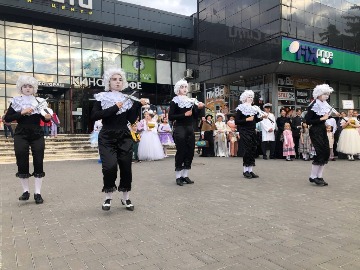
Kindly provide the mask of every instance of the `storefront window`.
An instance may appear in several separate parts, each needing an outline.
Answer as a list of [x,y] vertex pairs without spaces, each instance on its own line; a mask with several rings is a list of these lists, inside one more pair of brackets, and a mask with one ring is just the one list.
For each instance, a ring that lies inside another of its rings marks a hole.
[[58,76],[58,83],[63,83],[70,84],[70,77],[68,76]]
[[102,73],[102,53],[98,51],[83,50],[83,76],[86,77],[101,77]]
[[171,62],[169,61],[165,61],[157,60],[156,63],[156,67],[157,83],[162,84],[171,84]]
[[32,41],[32,30],[30,29],[18,28],[14,27],[6,26],[6,38],[13,39],[28,41]]
[[3,38],[4,36],[4,26],[2,25],[0,25],[0,38]]
[[39,74],[34,74],[34,76],[38,81],[45,82],[57,82],[57,76],[55,75]]
[[0,71],[0,83],[5,83],[5,71]]
[[7,40],[6,43],[6,66],[7,70],[20,71],[31,72],[33,71],[32,50],[32,43],[30,42]]
[[4,39],[0,39],[0,70],[4,70],[5,68],[5,41]]
[[186,65],[187,64],[183,63],[172,62],[172,79],[174,84],[179,80],[183,78],[184,77],[184,73],[186,69]]
[[4,97],[5,95],[5,85],[4,84],[0,84],[0,97]]
[[34,43],[34,72],[38,73],[57,74],[57,47],[55,46],[42,44],[38,44]]
[[102,49],[102,41],[98,40],[90,39],[83,38],[82,41],[82,48],[85,49],[96,50],[101,51]]
[[81,48],[81,38],[79,37],[70,36],[70,47]]
[[18,72],[14,72],[6,71],[6,83],[11,84],[16,84],[18,77],[21,75],[33,76],[33,73]]
[[6,96],[10,98],[15,96],[19,96],[20,95],[17,89],[16,90],[16,85],[12,85],[8,84],[6,86]]
[[57,36],[58,40],[58,45],[61,46],[67,46],[68,48],[69,44],[69,36],[67,35],[62,35],[58,34]]
[[103,41],[103,51],[110,52],[120,53],[122,51],[121,48],[121,43],[115,43],[107,41]]
[[81,54],[81,50],[79,49],[75,49],[71,48],[70,51],[70,57],[71,75],[74,76],[82,76],[82,67]]
[[103,54],[104,70],[106,70],[111,67],[121,67],[121,55],[117,53],[112,53],[104,52]]
[[56,34],[54,33],[45,32],[34,30],[33,33],[33,41],[36,42],[50,44],[57,44]]
[[67,47],[58,47],[58,74],[61,75],[70,75],[70,67],[69,58],[70,60],[69,53],[69,48]]

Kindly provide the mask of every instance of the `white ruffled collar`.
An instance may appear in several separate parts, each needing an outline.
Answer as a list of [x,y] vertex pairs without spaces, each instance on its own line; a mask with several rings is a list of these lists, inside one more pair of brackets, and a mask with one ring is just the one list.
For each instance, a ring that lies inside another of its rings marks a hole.
[[316,99],[315,103],[311,109],[313,111],[317,114],[317,115],[322,116],[325,114],[330,112],[332,107],[325,101],[321,101],[318,99]]
[[175,97],[171,100],[175,103],[181,108],[189,108],[193,106],[194,105],[187,96],[183,96],[179,95]]
[[113,106],[118,102],[122,102],[124,104],[123,105],[116,114],[120,114],[130,109],[133,105],[133,104],[132,100],[128,99],[125,95],[120,92],[116,91],[110,91],[108,92],[102,92],[94,95],[94,96],[96,100],[101,102],[102,109],[107,109]]
[[20,112],[24,109],[30,108],[34,110],[33,111],[31,114],[41,114],[41,112],[39,108],[36,108],[36,106],[44,100],[43,98],[32,96],[34,95],[30,95],[28,96],[25,95],[21,96],[14,97],[10,100],[11,104],[11,106],[16,112]]
[[257,114],[257,111],[250,105],[252,104],[247,103],[243,103],[239,105],[238,106],[235,110],[238,111],[236,110],[242,111],[240,112],[244,115],[252,116]]

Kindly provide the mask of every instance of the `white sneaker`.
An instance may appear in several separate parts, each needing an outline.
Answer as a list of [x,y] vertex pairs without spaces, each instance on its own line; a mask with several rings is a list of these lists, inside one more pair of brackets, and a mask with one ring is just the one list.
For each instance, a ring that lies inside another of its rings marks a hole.
[[106,211],[110,210],[111,204],[111,199],[106,199],[102,205],[102,210]]

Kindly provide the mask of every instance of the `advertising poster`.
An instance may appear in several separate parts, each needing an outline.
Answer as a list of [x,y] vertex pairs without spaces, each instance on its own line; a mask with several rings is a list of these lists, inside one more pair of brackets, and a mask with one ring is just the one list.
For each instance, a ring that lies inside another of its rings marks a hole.
[[156,83],[156,77],[155,79],[156,71],[156,60],[151,58],[145,58],[133,56],[123,55],[122,58],[122,66],[125,71],[126,71],[127,79],[129,81],[139,81],[138,76],[140,70],[140,82],[149,83]]

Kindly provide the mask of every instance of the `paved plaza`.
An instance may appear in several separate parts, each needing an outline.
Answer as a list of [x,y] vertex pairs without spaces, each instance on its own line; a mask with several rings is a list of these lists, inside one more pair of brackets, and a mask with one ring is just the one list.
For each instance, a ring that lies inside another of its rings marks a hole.
[[[162,161],[133,164],[133,191],[130,197],[135,206],[135,212],[128,211],[121,205],[118,192],[114,197],[110,212],[100,210],[103,200],[101,166],[94,160],[45,162],[46,177],[44,181],[42,193],[45,203],[37,206],[32,198],[27,202],[17,201],[22,192],[19,181],[15,178],[16,164],[1,165],[0,200],[0,221],[1,237],[0,269],[6,270],[23,269],[63,270],[67,269],[120,270],[178,270],[183,269],[216,270],[287,269],[291,270],[306,269],[331,269],[360,270],[360,179],[359,175],[360,161],[351,162],[343,160],[329,163],[325,170],[324,178],[330,185],[326,187],[317,187],[307,181],[311,163],[300,160],[293,161],[257,159],[256,172],[261,178],[249,180],[242,177],[242,158],[195,158],[190,176],[195,181],[194,185],[176,186],[174,178],[174,157]],[[33,180],[31,180],[31,192],[33,192]]]

